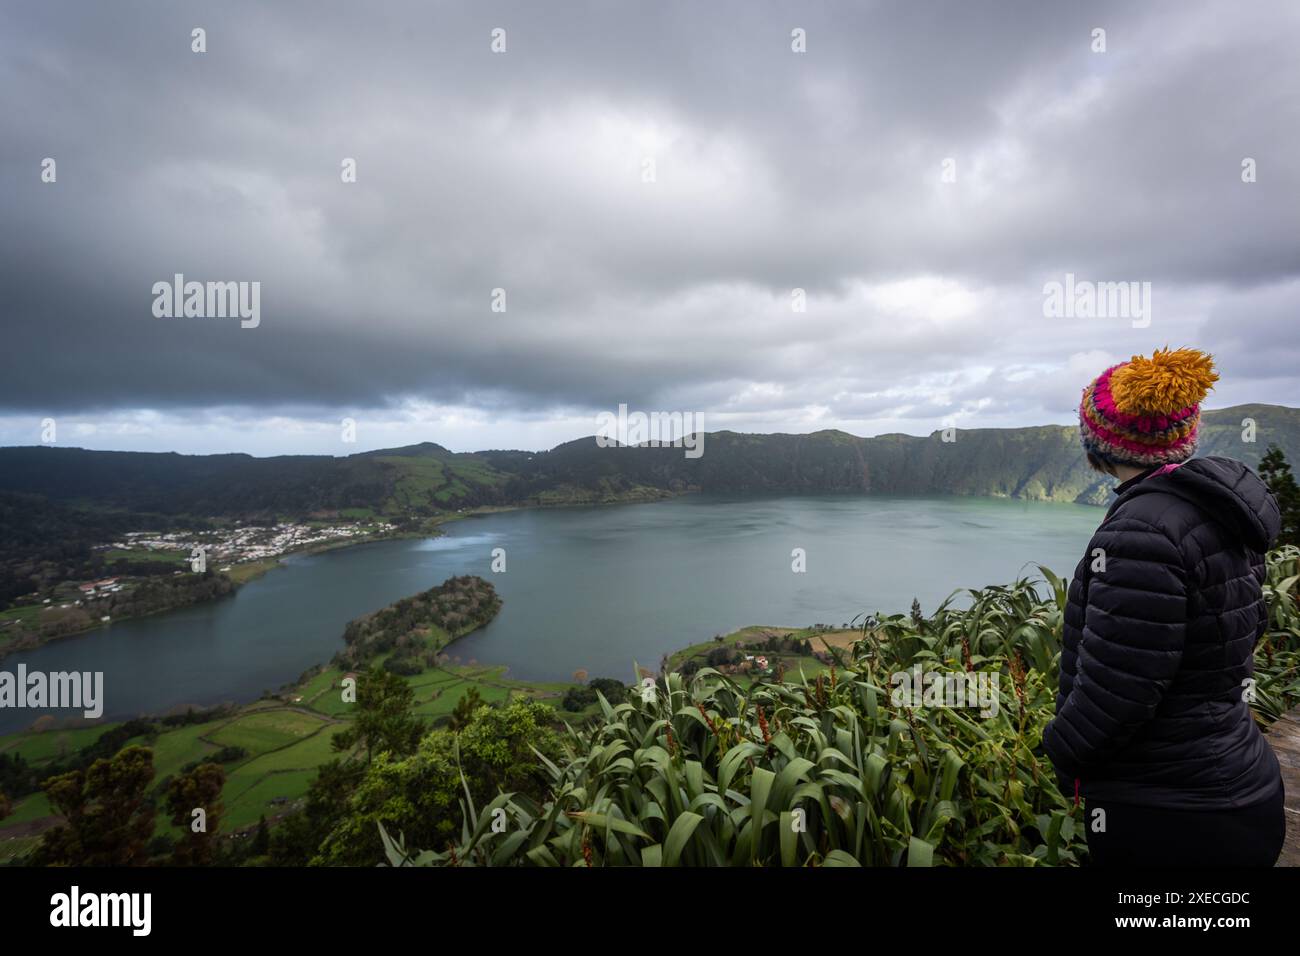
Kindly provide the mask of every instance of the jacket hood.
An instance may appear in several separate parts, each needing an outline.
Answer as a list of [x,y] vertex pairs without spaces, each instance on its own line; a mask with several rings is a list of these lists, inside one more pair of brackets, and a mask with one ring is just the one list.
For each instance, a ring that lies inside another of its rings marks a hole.
[[1156,492],[1172,493],[1199,506],[1219,522],[1236,531],[1247,546],[1259,552],[1266,552],[1280,533],[1281,517],[1278,503],[1264,482],[1246,465],[1236,460],[1222,457],[1197,457],[1189,460],[1170,472],[1141,481],[1126,496]]

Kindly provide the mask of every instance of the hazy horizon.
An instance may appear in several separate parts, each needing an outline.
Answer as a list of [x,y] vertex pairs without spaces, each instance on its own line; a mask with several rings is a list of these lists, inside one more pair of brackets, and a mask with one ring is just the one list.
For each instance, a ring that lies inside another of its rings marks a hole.
[[[434,438],[421,438],[393,444],[364,445],[360,440],[343,452],[293,452],[285,451],[257,454],[238,448],[229,448],[207,451],[184,451],[168,448],[147,449],[99,446],[68,441],[1,444],[0,448],[57,447],[93,451],[164,453],[201,456],[206,455],[243,454],[258,458],[280,457],[290,455],[324,455],[340,458],[431,443],[457,454],[470,454],[484,452],[514,452],[543,453],[562,445],[595,437],[594,431],[565,439],[551,446],[529,448],[498,446],[484,446],[469,448],[452,447]],[[924,439],[939,429],[924,433],[889,431],[861,434],[844,429],[824,427],[805,431],[759,431],[735,428],[703,429],[699,432],[706,436],[723,432],[752,435],[808,435],[823,431],[841,431],[858,438],[870,439],[897,434]],[[1057,422],[1040,422],[1023,425],[993,426],[970,425],[959,426],[959,430],[987,428],[997,430],[1054,426],[1063,427],[1077,427],[1077,420]],[[1223,412],[1234,408],[1259,405],[1300,411],[1300,406],[1261,402],[1243,402],[1235,405],[1220,407],[1203,406],[1203,413]],[[337,423],[329,423],[330,443],[336,445]]]

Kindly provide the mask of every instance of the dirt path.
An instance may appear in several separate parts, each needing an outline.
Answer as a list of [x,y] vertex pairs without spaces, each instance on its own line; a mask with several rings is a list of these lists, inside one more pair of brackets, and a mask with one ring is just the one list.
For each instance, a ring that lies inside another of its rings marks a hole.
[[1267,731],[1267,737],[1281,765],[1286,795],[1287,832],[1282,852],[1276,866],[1300,867],[1300,707],[1297,707],[1274,723]]

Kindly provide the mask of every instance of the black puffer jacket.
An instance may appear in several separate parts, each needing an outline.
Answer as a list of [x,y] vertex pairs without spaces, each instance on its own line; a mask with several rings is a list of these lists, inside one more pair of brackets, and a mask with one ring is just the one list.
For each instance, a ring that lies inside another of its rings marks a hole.
[[1220,810],[1248,806],[1273,796],[1280,783],[1280,765],[1249,712],[1243,683],[1253,674],[1253,650],[1267,623],[1263,599],[1264,555],[1280,529],[1279,506],[1262,481],[1246,466],[1229,458],[1195,458],[1172,471],[1125,484],[1090,543],[1069,587],[1056,715],[1044,730],[1043,743],[1068,797],[1075,793],[1102,807],[1108,801],[1183,810]]

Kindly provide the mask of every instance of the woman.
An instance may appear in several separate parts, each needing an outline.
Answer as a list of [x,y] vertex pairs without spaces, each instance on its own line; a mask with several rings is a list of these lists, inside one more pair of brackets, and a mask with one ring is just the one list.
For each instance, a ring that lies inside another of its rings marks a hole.
[[1279,506],[1262,481],[1241,462],[1219,457],[1195,458],[1200,403],[1217,378],[1211,357],[1193,349],[1163,350],[1107,369],[1083,391],[1079,428],[1090,466],[1120,479],[1115,499],[1088,547],[1069,587],[1056,715],[1044,730],[1043,743],[1065,794],[1084,802],[1086,835],[1093,863],[1105,866],[1169,865],[1272,866],[1286,836],[1280,766],[1250,712],[1254,648],[1266,625],[1263,556],[1280,530]]

